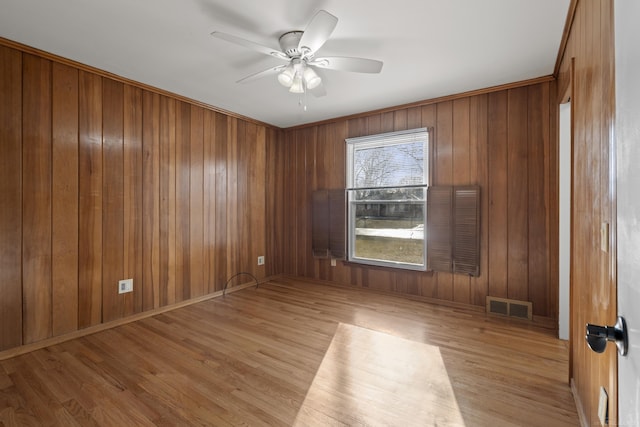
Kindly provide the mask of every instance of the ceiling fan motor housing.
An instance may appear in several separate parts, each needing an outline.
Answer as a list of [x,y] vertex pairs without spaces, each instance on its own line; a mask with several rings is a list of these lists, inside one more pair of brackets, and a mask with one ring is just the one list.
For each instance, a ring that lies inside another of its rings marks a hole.
[[285,54],[291,58],[298,58],[302,56],[302,52],[298,48],[300,40],[303,34],[303,31],[291,31],[283,34],[279,39],[279,43],[282,50]]

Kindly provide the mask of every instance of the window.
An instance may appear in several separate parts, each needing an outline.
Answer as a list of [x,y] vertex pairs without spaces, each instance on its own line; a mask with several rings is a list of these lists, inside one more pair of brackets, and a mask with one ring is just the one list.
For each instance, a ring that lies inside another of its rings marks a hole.
[[426,128],[347,139],[347,169],[348,221],[348,260],[355,262],[417,270],[426,270],[426,244],[425,235],[426,213],[426,193],[429,182],[429,135]]

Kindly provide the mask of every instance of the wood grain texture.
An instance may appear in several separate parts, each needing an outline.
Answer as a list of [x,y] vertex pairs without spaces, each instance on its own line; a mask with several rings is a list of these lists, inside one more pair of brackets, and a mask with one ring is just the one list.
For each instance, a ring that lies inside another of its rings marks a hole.
[[528,109],[531,122],[541,125],[528,127],[528,215],[530,219],[527,224],[528,230],[528,265],[529,299],[537,309],[533,312],[537,315],[549,316],[552,312],[552,305],[549,299],[550,295],[542,284],[548,280],[553,280],[549,273],[549,260],[551,252],[541,252],[536,248],[548,246],[547,240],[550,236],[547,232],[549,222],[546,211],[545,202],[550,201],[549,192],[549,180],[544,180],[544,176],[549,176],[550,140],[550,124],[542,120],[542,117],[550,117],[550,89],[548,85],[536,85],[528,88]]
[[[267,226],[266,233],[266,252],[270,258],[265,259],[266,267],[265,276],[271,277],[284,271],[284,243],[283,239],[285,226],[284,219],[284,204],[279,202],[284,200],[284,156],[279,155],[279,145],[284,137],[282,131],[268,130],[268,134],[265,151],[266,164],[271,166],[266,168],[266,177],[265,190],[267,194],[265,198],[266,210],[266,222]],[[329,163],[333,156],[332,150],[323,149],[324,157]],[[329,272],[325,269],[325,275]]]
[[[551,296],[557,294],[557,282],[546,265],[552,250],[551,229],[555,221],[550,212],[553,196],[551,189],[553,170],[551,164],[557,141],[551,138],[550,117],[553,85],[548,82],[533,86],[504,90],[417,107],[410,107],[358,116],[285,131],[279,157],[284,159],[285,186],[283,203],[286,217],[284,273],[360,287],[368,287],[409,295],[414,294],[443,301],[484,306],[487,295],[506,297],[510,291],[526,300],[535,297],[534,313],[542,319],[552,319],[557,316]],[[416,127],[426,127],[431,129],[431,142],[434,146],[431,175],[434,184],[479,184],[482,190],[481,211],[481,262],[480,276],[472,279],[456,275],[395,271],[339,262],[332,268],[323,260],[313,259],[307,237],[310,208],[309,192],[326,184],[328,188],[344,184],[346,154],[344,138],[360,136]],[[536,229],[539,238],[528,240],[530,229]]]
[[[23,109],[22,134],[23,142],[22,157],[23,223],[22,236],[23,248],[22,259],[23,333],[24,343],[31,343],[50,337],[52,333],[51,310],[52,279],[51,274],[51,243],[52,239],[51,212],[52,201],[51,186],[52,159],[51,150],[51,62],[29,55],[23,55]],[[48,313],[44,317],[38,313]],[[44,102],[39,101],[44,98]]]
[[[246,270],[261,277],[286,273],[411,295],[482,305],[487,294],[507,287],[506,236],[494,235],[508,217],[493,218],[490,200],[483,204],[483,243],[482,274],[476,283],[427,273],[372,269],[340,262],[334,267],[309,255],[310,192],[322,183],[331,188],[345,188],[345,137],[424,126],[432,128],[433,144],[442,146],[443,159],[434,158],[434,171],[455,180],[483,181],[491,192],[492,177],[502,175],[506,186],[509,170],[516,170],[520,165],[508,165],[506,159],[495,172],[490,159],[496,128],[493,112],[500,109],[505,124],[508,116],[508,104],[495,106],[507,92],[505,87],[490,95],[481,95],[476,109],[473,100],[462,95],[443,101],[395,108],[292,130],[277,130],[190,104],[136,85],[65,65],[78,74],[78,166],[78,215],[66,223],[58,213],[40,211],[33,213],[57,222],[51,232],[77,224],[78,239],[77,271],[78,329],[101,323],[106,305],[111,272],[103,269],[108,264],[122,268],[121,276],[134,277],[134,293],[120,296],[105,313],[107,319],[117,310],[119,317],[155,308],[172,301],[201,296],[219,288],[233,274]],[[22,54],[9,47],[2,73],[14,76],[2,81],[3,92],[23,88]],[[22,152],[24,123],[38,122],[34,117],[23,118],[23,95],[20,89],[17,98],[20,115],[3,110],[1,120],[18,124]],[[120,105],[109,100],[109,85],[118,81],[122,90],[122,109],[107,111],[104,105]],[[110,182],[120,185],[122,205],[113,224]],[[529,244],[528,253],[548,254],[551,239]],[[122,253],[116,257],[110,242],[111,230],[122,236]],[[528,210],[526,226],[540,228],[540,211]],[[12,180],[10,194],[18,186],[22,206],[22,177],[32,173],[21,165],[19,182]],[[532,295],[553,295],[556,291],[547,279]],[[33,315],[45,323],[62,314],[51,309]],[[36,109],[53,109],[53,98],[37,96]],[[213,117],[213,141],[205,138],[205,113]],[[551,169],[538,176],[526,178],[544,181],[530,188],[547,188]],[[114,132],[120,138],[121,154],[109,150],[109,139]],[[19,307],[3,303],[2,307],[16,325]],[[529,128],[549,118],[528,115]],[[3,217],[4,225],[14,227],[14,211]],[[257,255],[266,255],[267,267],[256,266]],[[52,235],[51,248],[61,248],[65,243]],[[552,194],[544,193],[545,217],[550,217],[548,199]],[[504,152],[515,142],[508,140],[504,126]],[[542,111],[529,100],[528,111]],[[45,183],[56,192],[56,181],[51,179]],[[230,285],[246,282],[248,278],[238,277]],[[533,276],[527,276],[525,287],[532,287]],[[548,79],[535,83],[551,89]],[[544,223],[550,236],[553,220]],[[539,313],[556,314],[549,308],[541,308]],[[548,153],[553,153],[556,142],[551,139]],[[468,165],[468,173],[455,167],[461,164]],[[537,195],[526,194],[527,200],[539,200]],[[10,155],[12,145],[1,147]],[[188,273],[183,261],[188,252]],[[48,275],[56,271],[50,261]],[[64,113],[73,116],[72,107]],[[105,169],[103,161],[114,167]]]
[[[470,159],[471,169],[470,173],[471,181],[475,181],[480,187],[482,192],[487,192],[489,187],[488,182],[489,173],[488,168],[488,134],[487,115],[488,95],[479,95],[470,98]],[[489,294],[488,273],[488,256],[481,256],[488,251],[488,231],[489,205],[486,194],[480,198],[480,255],[480,276],[471,279],[471,296],[473,305],[481,305]]]
[[[472,310],[452,309],[356,289],[323,286],[292,280],[280,280],[210,300],[0,362],[6,406],[0,414],[0,422],[8,424],[19,417],[24,424],[137,425],[335,425],[376,424],[383,420],[392,425],[428,425],[449,419],[455,425],[492,426],[523,425],[553,427],[577,425],[578,418],[566,380],[567,356],[566,344],[553,337],[549,331],[515,322],[511,324]],[[398,384],[407,384],[399,395]],[[318,307],[324,307],[322,316],[318,316]],[[442,323],[452,327],[444,332]]]
[[102,180],[103,169],[102,158],[102,79],[86,72],[80,72],[79,77],[79,219],[78,313],[78,327],[82,328],[100,323],[102,319],[102,200],[103,195]]
[[204,165],[203,187],[204,201],[204,233],[205,281],[205,292],[212,292],[215,288],[215,225],[215,211],[216,207],[215,186],[215,136],[216,128],[215,113],[208,111],[204,111],[203,133],[204,143],[203,159]]
[[612,128],[615,104],[613,100],[614,75],[613,2],[572,1],[573,22],[568,32],[565,49],[559,55],[558,87],[563,89],[556,98],[565,95],[565,88],[570,88],[572,105],[573,146],[572,157],[573,166],[572,193],[571,317],[571,337],[574,343],[571,348],[572,379],[575,385],[577,399],[584,411],[583,418],[585,424],[598,424],[598,388],[603,385],[609,394],[609,425],[617,425],[617,359],[615,349],[607,349],[604,354],[595,354],[582,342],[585,323],[606,324],[615,323],[617,312],[615,264],[615,239],[611,238],[606,243],[607,251],[601,251],[599,231],[602,223],[609,224],[611,236],[615,236],[615,174],[612,169],[611,159],[616,157]]
[[143,94],[141,89],[126,85],[124,89],[123,126],[123,154],[124,170],[123,183],[124,241],[123,258],[124,278],[132,278],[134,282],[133,294],[123,294],[123,312],[125,316],[141,312],[143,300],[143,257],[142,248],[143,226],[143,143],[143,117],[142,112]]
[[[477,165],[477,161],[472,163],[472,157],[470,131],[470,98],[464,98],[453,101],[453,109],[452,113],[453,121],[456,125],[453,130],[453,147],[452,164],[453,172],[452,185],[468,185],[473,182],[471,171],[471,165]],[[453,300],[467,304],[471,304],[471,281],[470,277],[458,274],[453,274]]]
[[528,124],[528,87],[509,90],[508,95],[507,139],[509,142],[507,150],[508,173],[507,188],[507,261],[508,265],[507,274],[507,294],[508,298],[524,301],[528,301],[528,237],[528,152],[527,140]]
[[[226,269],[227,273],[227,280],[239,272],[240,230],[239,231],[240,223],[238,217],[242,208],[242,200],[239,199],[239,159],[238,155],[239,145],[239,125],[240,121],[234,118],[229,118],[227,122],[227,156],[226,160],[227,166],[227,190],[226,195],[227,235],[227,251],[226,255],[227,265]],[[229,286],[241,283],[240,278],[230,282]]]
[[489,208],[488,243],[488,250],[490,254],[488,268],[489,296],[506,297],[508,293],[508,233],[507,223],[508,207],[507,202],[508,180],[508,172],[507,117],[508,111],[507,92],[499,92],[494,94],[489,94],[488,119],[488,153],[489,187],[487,192]]
[[123,300],[124,296],[118,293],[118,281],[124,278],[124,260],[122,255],[124,251],[124,172],[123,149],[124,89],[121,83],[105,79],[102,86],[103,92],[102,98],[103,106],[102,144],[103,168],[102,191],[103,195],[102,218],[102,314],[103,321],[109,321],[122,317]]
[[[0,348],[4,350],[58,336],[205,295],[220,290],[229,276],[243,270],[265,278],[267,268],[254,265],[258,254],[271,260],[265,231],[276,218],[266,215],[266,194],[284,194],[276,182],[267,180],[267,146],[275,149],[283,133],[249,121],[244,121],[192,104],[60,62],[2,47],[0,51],[1,138],[0,151],[2,203],[0,207],[0,259],[3,297],[0,301],[1,338]],[[134,279],[133,293],[117,294],[117,281],[126,278]],[[249,283],[250,277],[239,277],[233,284]],[[270,274],[280,274],[284,257],[280,255],[280,267]],[[270,201],[282,211],[281,199]],[[205,141],[205,112],[209,127]],[[271,247],[282,254],[282,244]]]
[[[433,151],[436,161],[431,163],[436,168],[433,172],[434,180],[434,185],[449,185],[453,184],[454,167],[453,160],[454,138],[453,131],[454,127],[453,116],[453,101],[447,101],[437,105],[436,120],[436,125],[438,132],[435,142],[435,150]],[[454,275],[450,273],[442,272],[435,273],[436,281],[436,298],[449,301],[453,300],[454,294],[453,290],[454,282]]]
[[52,69],[52,240],[52,335],[55,336],[78,330],[78,229],[78,197],[79,191],[78,172],[79,150],[78,125],[78,71],[70,67],[54,63]]
[[159,307],[175,302],[175,266],[176,262],[175,255],[175,100],[160,96],[160,111],[159,122],[160,126],[159,149],[160,153],[159,162],[159,240]]
[[22,53],[5,47],[0,47],[0,100],[0,141],[0,200],[0,233],[3,237],[0,241],[0,292],[2,296],[2,304],[0,304],[0,350],[16,347],[22,344],[22,273],[21,269],[22,249],[22,85]]
[[144,219],[143,230],[143,310],[157,308],[160,304],[160,244],[159,240],[160,228],[159,220],[160,214],[160,170],[159,166],[160,158],[159,131],[160,96],[144,90],[143,95],[143,138],[142,142],[143,156],[143,215]]
[[190,136],[190,198],[189,221],[190,231],[189,246],[190,260],[190,294],[193,298],[205,294],[204,263],[204,249],[203,240],[204,230],[203,222],[204,218],[203,197],[203,116],[204,112],[202,108],[191,106],[191,113]]
[[191,294],[190,283],[191,278],[190,271],[190,174],[191,154],[190,150],[191,118],[191,108],[189,104],[179,101],[176,106],[176,208],[175,212],[176,218],[176,270],[175,301],[189,300]]
[[215,219],[214,262],[214,273],[213,278],[214,288],[218,290],[222,289],[229,276],[236,273],[227,271],[227,208],[226,204],[228,187],[227,176],[228,136],[228,121],[225,115],[216,114],[215,136],[213,154],[215,161],[215,191],[217,202],[215,208]]

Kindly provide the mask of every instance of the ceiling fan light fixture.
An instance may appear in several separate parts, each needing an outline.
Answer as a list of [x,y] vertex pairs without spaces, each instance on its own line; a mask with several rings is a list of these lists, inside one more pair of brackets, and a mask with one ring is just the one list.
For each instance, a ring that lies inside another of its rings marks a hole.
[[298,93],[298,94],[306,92],[305,91],[303,79],[303,78],[298,72],[293,79],[293,83],[290,87],[289,92],[294,93]]
[[294,82],[295,73],[294,68],[292,64],[291,64],[284,69],[279,75],[278,73],[278,80],[280,84],[286,87],[291,87]]
[[321,79],[313,69],[307,66],[304,71],[303,76],[305,82],[308,89],[313,89],[320,85],[320,84],[322,80]]

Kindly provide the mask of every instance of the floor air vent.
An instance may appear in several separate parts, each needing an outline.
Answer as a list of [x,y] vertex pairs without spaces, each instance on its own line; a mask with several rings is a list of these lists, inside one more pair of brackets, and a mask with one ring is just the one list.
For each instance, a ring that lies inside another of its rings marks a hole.
[[493,297],[486,297],[486,309],[488,313],[497,314],[506,316],[532,320],[532,303],[530,302]]

